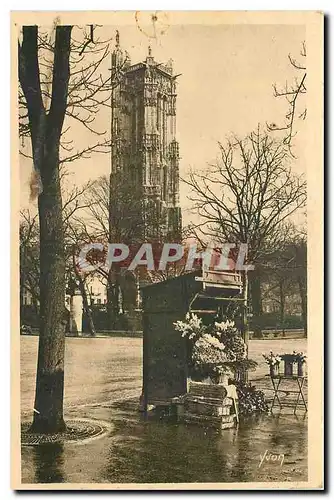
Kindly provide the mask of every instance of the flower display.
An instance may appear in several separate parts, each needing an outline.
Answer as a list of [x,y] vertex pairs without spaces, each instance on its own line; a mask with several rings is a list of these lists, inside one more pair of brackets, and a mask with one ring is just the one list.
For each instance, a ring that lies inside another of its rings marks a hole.
[[281,356],[277,354],[274,354],[273,351],[270,351],[269,355],[262,353],[262,355],[269,366],[278,366],[279,364],[282,360]]
[[195,314],[186,313],[186,322],[180,321],[176,321],[174,324],[175,330],[182,332],[182,337],[186,337],[190,339],[190,340],[194,338],[199,336],[206,331],[201,319]]
[[204,365],[219,365],[227,361],[227,357],[225,351],[225,346],[216,338],[209,334],[205,334],[195,342],[193,349],[192,355],[192,359],[195,365],[199,366]]
[[[252,385],[238,380],[239,375],[246,370],[254,370],[257,364],[254,360],[248,359],[247,352],[247,347],[240,332],[233,321],[229,320],[213,323],[209,325],[204,324],[201,318],[188,312],[184,321],[178,321],[174,323],[175,330],[180,332],[185,339],[187,346],[189,375],[194,379],[202,381],[208,377],[215,383],[222,383],[223,379],[230,378],[230,382],[236,385],[239,402],[239,410],[241,415],[247,415],[258,412],[267,412],[268,409],[263,391],[259,391]],[[264,355],[268,363],[279,363],[280,357],[271,352],[268,356]]]
[[215,322],[214,325],[217,331],[217,335],[222,335],[220,334],[227,331],[230,329],[235,327],[235,325],[234,321],[230,321],[228,320],[224,322]]
[[215,322],[214,326],[216,330],[216,333],[219,337],[221,342],[223,342],[228,356],[228,361],[233,362],[239,362],[246,359],[247,355],[247,347],[239,331],[236,327],[234,321],[228,321],[220,323]]
[[300,363],[305,363],[307,358],[306,354],[302,353],[304,352],[299,352],[293,351],[294,359],[295,362]]
[[188,356],[188,365],[192,376],[197,375],[203,378],[208,376],[213,378],[220,375],[234,372],[241,369],[253,369],[257,364],[247,359],[247,348],[239,330],[236,327],[234,321],[229,320],[220,322],[215,322],[209,325],[205,325],[202,320],[195,314],[191,313],[187,313],[184,321],[176,321],[174,324],[175,330],[181,332],[181,335],[187,340]]
[[255,386],[249,383],[241,382],[237,382],[235,383],[237,391],[239,403],[239,411],[241,415],[250,415],[256,413],[265,413],[269,411],[269,409],[265,399],[265,395],[263,391],[255,389]]

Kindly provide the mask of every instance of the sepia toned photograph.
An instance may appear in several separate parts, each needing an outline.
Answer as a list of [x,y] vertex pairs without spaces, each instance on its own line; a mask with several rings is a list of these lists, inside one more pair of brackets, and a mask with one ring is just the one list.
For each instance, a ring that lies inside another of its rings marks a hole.
[[323,21],[321,12],[223,12],[196,11],[32,12],[12,12],[11,24],[12,238],[12,361],[12,489],[184,489],[323,489]]

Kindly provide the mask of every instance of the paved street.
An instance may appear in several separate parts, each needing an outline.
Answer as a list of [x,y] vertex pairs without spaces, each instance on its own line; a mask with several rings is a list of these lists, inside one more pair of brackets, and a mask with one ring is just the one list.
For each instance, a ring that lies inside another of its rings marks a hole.
[[[138,410],[138,400],[141,390],[141,360],[142,338],[105,338],[91,339],[67,338],[66,345],[65,399],[65,418],[79,417],[110,423],[112,428],[107,435],[78,444],[50,445],[22,447],[22,480],[27,483],[42,482],[91,482],[95,483],[130,482],[197,482],[272,481],[307,480],[307,421],[303,412],[293,415],[291,411],[273,416],[263,416],[242,422],[238,429],[226,430],[220,433],[194,426],[177,425],[163,421],[145,420]],[[33,404],[38,337],[22,336],[21,341],[21,405],[23,421],[31,419]],[[263,386],[263,377],[267,372],[267,366],[262,362],[261,353],[271,349],[275,352],[290,352],[294,349],[306,351],[306,340],[296,340],[250,341],[249,357],[261,362],[260,366],[252,375],[253,379],[261,379],[258,384]],[[266,452],[273,454],[284,454],[283,463],[265,461],[260,466],[260,457]]]

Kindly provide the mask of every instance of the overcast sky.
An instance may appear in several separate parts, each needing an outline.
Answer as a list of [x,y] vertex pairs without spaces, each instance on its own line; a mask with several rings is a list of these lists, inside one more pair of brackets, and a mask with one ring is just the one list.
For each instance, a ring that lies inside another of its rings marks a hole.
[[[243,136],[255,129],[259,123],[274,122],[280,125],[287,110],[285,101],[273,97],[272,83],[284,85],[286,81],[293,82],[294,77],[298,76],[289,63],[288,54],[298,57],[305,34],[305,27],[301,25],[220,24],[216,25],[186,24],[170,24],[164,19],[160,27],[157,23],[157,33],[163,26],[164,35],[158,34],[157,40],[149,38],[153,33],[150,27],[140,30],[135,21],[131,25],[102,27],[103,36],[114,37],[115,30],[119,29],[121,46],[129,52],[132,65],[146,58],[149,43],[154,57],[161,63],[173,58],[175,73],[182,73],[178,79],[177,116],[177,135],[180,145],[180,173],[183,177],[190,167],[198,171],[215,160],[218,154],[218,141],[224,142],[225,137],[232,133]],[[80,184],[90,179],[109,173],[110,155],[98,155],[89,160],[79,160],[69,165],[72,174],[71,182]],[[28,185],[32,163],[21,157],[20,163],[21,183],[21,206],[28,207],[29,189]],[[295,153],[298,158],[293,163],[293,169],[301,173],[305,167],[303,155],[303,123],[298,123],[298,134],[295,140]],[[84,147],[90,140],[89,135],[74,125],[70,134],[75,142],[75,150]],[[100,114],[97,125],[104,130],[109,126],[110,111],[106,109]],[[184,209],[188,206],[186,187],[181,184],[181,204]],[[188,221],[188,216],[185,211],[183,220]]]

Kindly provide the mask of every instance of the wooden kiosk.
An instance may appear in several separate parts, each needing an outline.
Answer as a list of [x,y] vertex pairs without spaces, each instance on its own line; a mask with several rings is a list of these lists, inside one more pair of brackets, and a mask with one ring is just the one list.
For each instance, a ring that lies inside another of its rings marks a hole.
[[143,408],[146,412],[149,404],[156,407],[171,405],[172,398],[187,393],[187,373],[186,344],[179,331],[175,331],[173,323],[184,319],[187,312],[193,312],[204,318],[209,315],[213,319],[220,315],[224,307],[232,301],[243,301],[241,274],[233,271],[223,271],[199,270],[155,284],[147,285],[142,288],[143,306]]

